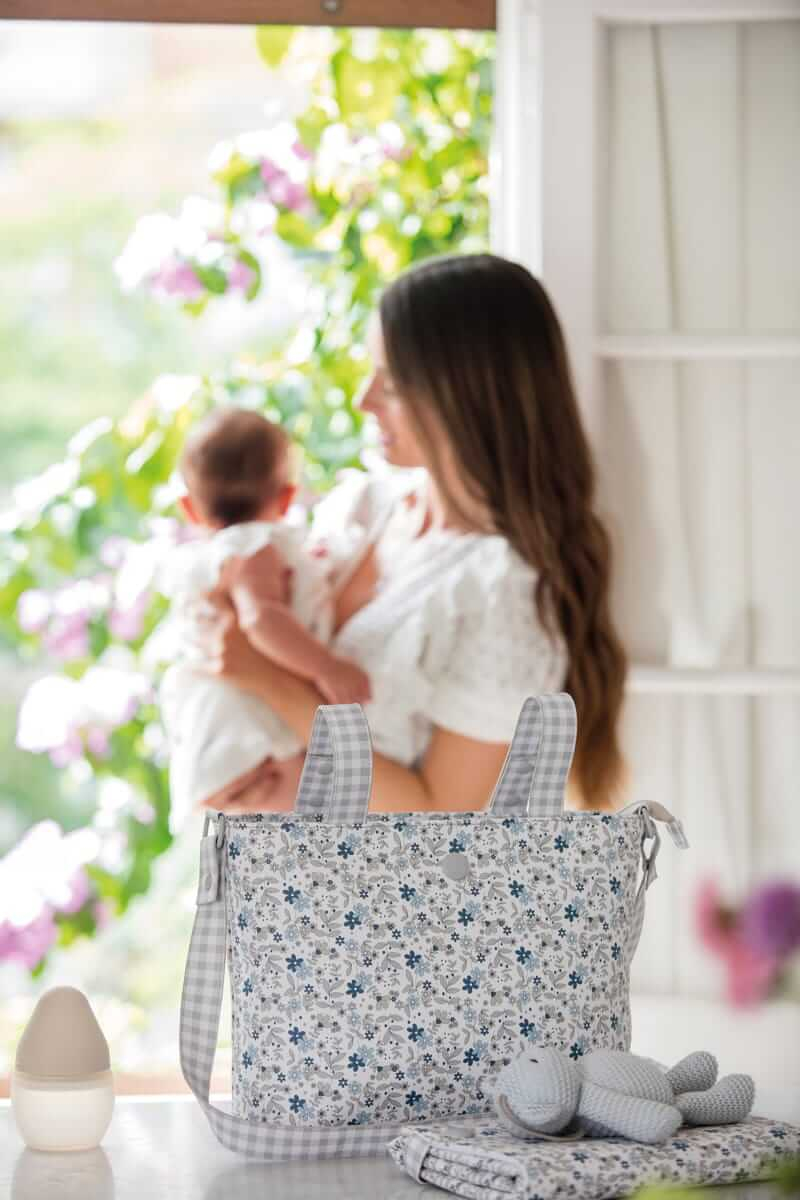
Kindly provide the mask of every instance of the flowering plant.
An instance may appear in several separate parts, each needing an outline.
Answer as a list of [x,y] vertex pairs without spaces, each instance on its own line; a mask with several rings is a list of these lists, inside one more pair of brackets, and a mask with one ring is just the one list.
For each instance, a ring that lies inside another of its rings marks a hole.
[[716,883],[709,881],[702,886],[697,897],[696,918],[697,930],[704,945],[723,961],[726,973],[726,990],[729,1001],[736,1006],[748,1006],[764,1000],[777,988],[793,957],[800,952],[800,886],[791,881],[775,881],[755,887],[738,908],[727,907],[721,900]]
[[[161,376],[121,423],[101,417],[73,438],[62,461],[15,490],[13,508],[0,519],[0,635],[24,661],[46,662],[48,673],[32,685],[19,710],[18,743],[31,753],[46,754],[63,772],[64,786],[92,786],[96,807],[89,828],[64,836],[51,821],[32,828],[0,864],[19,895],[0,910],[0,955],[39,971],[54,940],[63,944],[94,929],[149,886],[151,861],[170,845],[164,744],[152,682],[170,653],[156,581],[158,563],[185,534],[175,517],[175,463],[188,426],[215,404],[233,403],[258,409],[281,424],[303,448],[306,498],[329,486],[340,466],[361,466],[362,419],[351,400],[365,372],[364,327],[379,290],[402,267],[434,253],[485,249],[488,232],[488,157],[492,96],[492,35],[425,31],[309,30],[264,27],[255,36],[266,66],[265,93],[277,96],[262,128],[245,132],[211,150],[208,194],[187,198],[177,215],[155,213],[141,217],[115,262],[119,283],[195,316],[213,306],[270,304],[294,313],[288,335],[279,342],[265,329],[263,352],[236,360],[208,377]],[[274,269],[276,253],[294,264],[291,289]],[[29,865],[45,846],[42,867]],[[274,278],[287,293],[270,293]]]

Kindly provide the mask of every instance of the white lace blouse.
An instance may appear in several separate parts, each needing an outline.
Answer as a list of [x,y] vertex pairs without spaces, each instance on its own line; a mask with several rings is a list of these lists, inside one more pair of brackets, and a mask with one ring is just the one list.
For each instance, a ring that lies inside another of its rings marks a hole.
[[385,473],[347,472],[339,485],[316,506],[312,537],[329,543],[339,584],[354,570],[368,547],[377,541],[378,590],[372,600],[345,622],[332,641],[336,651],[357,661],[370,676],[373,698],[365,707],[376,750],[407,766],[417,763],[426,750],[434,725],[480,741],[509,743],[523,702],[528,695],[561,689],[566,666],[563,646],[550,640],[537,619],[533,593],[536,573],[501,536],[433,529],[417,536],[426,508],[427,471],[394,469]]

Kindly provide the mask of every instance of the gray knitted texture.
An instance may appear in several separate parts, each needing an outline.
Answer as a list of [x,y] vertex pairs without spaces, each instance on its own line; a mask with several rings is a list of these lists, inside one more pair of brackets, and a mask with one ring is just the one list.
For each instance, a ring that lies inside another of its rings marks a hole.
[[618,1050],[596,1050],[573,1063],[555,1048],[531,1046],[500,1072],[495,1086],[495,1105],[499,1118],[510,1131],[523,1138],[547,1137],[564,1130],[578,1130],[588,1137],[619,1136],[653,1145],[667,1141],[683,1125],[721,1125],[744,1121],[753,1106],[754,1086],[750,1076],[733,1075],[717,1080],[717,1061],[707,1052],[692,1053],[666,1073],[653,1061]]

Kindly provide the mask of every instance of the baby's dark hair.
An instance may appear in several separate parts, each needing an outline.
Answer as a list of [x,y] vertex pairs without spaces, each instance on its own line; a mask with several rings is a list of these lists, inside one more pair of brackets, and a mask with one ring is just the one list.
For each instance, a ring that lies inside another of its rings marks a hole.
[[228,526],[258,519],[265,506],[287,481],[279,469],[286,456],[289,440],[279,425],[250,410],[228,407],[215,410],[197,424],[187,438],[180,461],[180,468],[190,494],[200,507],[204,516],[216,524]]

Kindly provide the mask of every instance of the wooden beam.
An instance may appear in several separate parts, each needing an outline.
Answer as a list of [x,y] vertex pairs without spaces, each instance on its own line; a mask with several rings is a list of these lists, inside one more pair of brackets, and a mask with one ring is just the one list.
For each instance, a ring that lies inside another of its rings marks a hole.
[[496,24],[496,0],[221,0],[72,0],[0,0],[0,19],[30,20],[216,24],[284,24],[416,28],[494,29]]

